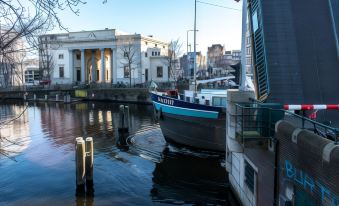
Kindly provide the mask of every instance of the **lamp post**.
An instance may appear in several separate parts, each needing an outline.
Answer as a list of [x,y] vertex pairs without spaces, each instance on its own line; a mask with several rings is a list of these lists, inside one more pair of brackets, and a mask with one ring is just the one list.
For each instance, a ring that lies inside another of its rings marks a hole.
[[[188,49],[190,45],[188,41],[188,36],[190,31],[195,31],[193,30],[187,30],[187,55],[189,51]],[[198,31],[200,30],[195,30]]]

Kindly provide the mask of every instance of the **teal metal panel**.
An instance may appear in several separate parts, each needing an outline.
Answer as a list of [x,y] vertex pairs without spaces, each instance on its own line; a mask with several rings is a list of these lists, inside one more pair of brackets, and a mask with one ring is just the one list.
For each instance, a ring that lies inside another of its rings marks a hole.
[[217,119],[218,117],[218,112],[210,111],[197,110],[184,108],[166,105],[155,102],[153,102],[155,106],[156,110],[158,110],[159,112],[160,108],[162,112],[171,114],[187,116],[196,117],[213,119]]

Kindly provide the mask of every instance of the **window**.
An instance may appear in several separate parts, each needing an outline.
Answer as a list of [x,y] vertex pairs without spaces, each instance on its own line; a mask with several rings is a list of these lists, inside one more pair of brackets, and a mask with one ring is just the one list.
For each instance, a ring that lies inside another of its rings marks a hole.
[[255,171],[251,165],[245,160],[245,175],[244,173],[245,178],[245,182],[248,188],[252,193],[253,194],[254,194],[255,184]]
[[148,54],[149,53],[145,52],[145,58],[147,58]]
[[152,51],[152,56],[154,56],[154,51]]
[[212,105],[218,107],[226,107],[226,98],[224,97],[212,97]]
[[158,56],[160,56],[160,50],[158,53]]
[[64,78],[64,67],[62,66],[63,67],[59,67],[59,78]]
[[157,69],[157,76],[158,78],[162,78],[163,76],[163,67],[162,66],[158,66]]
[[81,80],[81,68],[80,67],[76,67],[76,79],[79,83]]
[[76,54],[76,58],[77,60],[81,60],[81,54]]
[[63,54],[59,54],[59,59],[64,59],[64,55]]
[[253,14],[252,19],[253,28],[253,32],[255,33],[259,27],[258,20],[258,15],[256,10]]
[[129,78],[130,72],[129,71],[129,67],[128,66],[124,66],[124,78]]
[[157,47],[157,44],[155,44],[155,47]]
[[124,57],[128,57],[128,53],[126,52],[124,52]]

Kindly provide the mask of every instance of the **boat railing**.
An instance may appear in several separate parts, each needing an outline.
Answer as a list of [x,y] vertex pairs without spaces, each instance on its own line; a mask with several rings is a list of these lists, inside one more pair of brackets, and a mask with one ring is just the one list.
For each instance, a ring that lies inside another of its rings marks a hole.
[[259,103],[239,103],[235,105],[235,125],[236,139],[244,145],[246,141],[257,140],[274,139],[275,133],[275,124],[280,120],[285,120],[302,129],[306,129],[318,135],[333,141],[338,145],[339,129],[316,121],[311,119],[304,116],[299,115],[287,110],[284,110],[282,105],[277,104]]

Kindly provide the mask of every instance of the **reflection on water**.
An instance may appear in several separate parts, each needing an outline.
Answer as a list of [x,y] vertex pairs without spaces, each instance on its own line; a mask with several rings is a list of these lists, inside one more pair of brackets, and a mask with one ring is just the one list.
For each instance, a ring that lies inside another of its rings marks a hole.
[[[211,204],[234,205],[234,198],[229,190],[225,170],[220,165],[220,159],[216,157],[201,157],[197,155],[188,155],[182,152],[169,149],[152,118],[152,107],[143,105],[130,105],[132,127],[130,129],[134,136],[126,141],[127,135],[119,137],[117,130],[119,110],[119,105],[110,103],[90,103],[66,104],[49,103],[30,104],[21,117],[8,124],[0,126],[1,146],[1,151],[5,151],[14,161],[2,155],[0,157],[0,194],[0,205],[136,205],[165,204]],[[75,197],[75,172],[74,139],[79,136],[92,136],[94,140],[94,197]],[[25,110],[26,105],[15,103],[2,103],[0,107],[0,123],[8,121]]]

